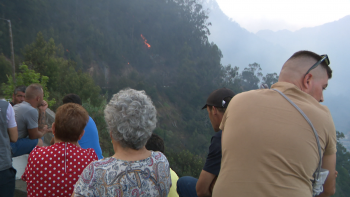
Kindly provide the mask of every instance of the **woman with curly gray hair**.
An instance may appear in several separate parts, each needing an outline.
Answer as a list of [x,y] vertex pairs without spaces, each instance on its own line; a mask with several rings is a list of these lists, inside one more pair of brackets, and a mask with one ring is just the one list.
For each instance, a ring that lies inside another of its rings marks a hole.
[[147,141],[151,136],[157,122],[156,115],[157,111],[150,98],[146,95],[144,91],[138,91],[131,89],[125,89],[115,94],[106,107],[104,111],[105,119],[109,129],[115,153],[112,157],[106,158],[92,163],[86,167],[75,186],[74,192],[72,196],[167,196],[171,186],[171,181],[169,164],[165,156],[160,152],[156,152],[150,151],[145,148]]

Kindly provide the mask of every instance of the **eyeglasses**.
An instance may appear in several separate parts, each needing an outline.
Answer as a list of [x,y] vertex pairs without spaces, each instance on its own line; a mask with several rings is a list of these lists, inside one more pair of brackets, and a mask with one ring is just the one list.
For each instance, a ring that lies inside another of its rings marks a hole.
[[321,55],[322,59],[317,62],[308,70],[304,76],[306,76],[311,70],[315,68],[324,61],[325,61],[326,65],[328,66],[330,63],[330,59],[329,61],[328,55]]

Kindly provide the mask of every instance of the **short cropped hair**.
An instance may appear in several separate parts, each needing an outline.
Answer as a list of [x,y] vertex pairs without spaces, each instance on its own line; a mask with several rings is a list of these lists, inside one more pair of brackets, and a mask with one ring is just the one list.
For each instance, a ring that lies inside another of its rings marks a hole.
[[147,150],[158,151],[162,152],[163,154],[164,152],[164,141],[161,137],[156,134],[152,133],[151,137],[149,139],[146,144],[146,146],[145,144]]
[[14,92],[14,96],[15,94],[16,96],[19,91],[25,93],[26,91],[26,86],[22,85],[21,85],[19,86],[18,86],[15,88],[13,94]]
[[[301,51],[299,51],[293,54],[287,61],[293,59],[301,57],[310,57],[316,60],[317,61],[321,60],[322,58],[321,56],[311,51],[303,50]],[[329,80],[330,79],[332,78],[332,71],[329,65],[326,64],[324,60],[321,64],[322,67],[326,69]],[[310,67],[312,66],[311,64]]]
[[88,112],[80,105],[73,103],[69,103],[61,106],[57,109],[55,117],[55,126],[54,124],[55,132],[55,137],[65,142],[77,142],[84,129],[89,119]]
[[41,85],[39,84],[32,84],[30,85],[26,88],[26,90],[25,95],[26,99],[33,99],[41,94],[43,94],[43,90]]
[[153,130],[155,129],[157,121],[156,116],[157,112],[155,107],[150,97],[146,95],[144,91],[138,91],[133,89],[127,89],[119,91],[116,95],[115,93],[112,98],[105,108],[104,113],[105,119],[109,130],[112,136],[112,138],[120,143],[122,147],[127,148],[138,150],[145,146],[146,142],[151,136]]
[[81,105],[82,105],[82,103],[81,99],[78,95],[74,94],[69,94],[65,96],[62,100],[63,104],[70,103],[75,103]]

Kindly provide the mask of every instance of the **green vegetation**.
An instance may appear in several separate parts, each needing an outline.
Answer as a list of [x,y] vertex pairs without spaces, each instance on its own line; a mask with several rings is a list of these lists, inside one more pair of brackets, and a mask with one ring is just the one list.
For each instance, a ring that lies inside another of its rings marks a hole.
[[47,89],[47,83],[49,79],[48,77],[35,72],[34,70],[28,69],[27,65],[24,65],[24,64],[19,67],[21,71],[15,74],[16,82],[14,82],[12,76],[7,76],[8,80],[6,84],[4,82],[2,85],[1,91],[2,91],[6,99],[11,99],[12,97],[13,92],[16,86],[18,86],[23,85],[28,86],[33,83],[38,83],[42,85],[44,92],[44,98],[48,103],[49,107],[56,103],[55,99],[49,99],[49,92]]
[[338,171],[338,175],[336,185],[336,192],[335,197],[346,197],[350,195],[350,154],[340,141],[342,139],[345,137],[343,133],[339,132],[337,132],[337,157],[336,170]]
[[12,66],[10,60],[8,60],[2,53],[0,56],[0,84],[7,82],[7,76],[10,76],[12,73]]
[[[96,123],[100,134],[100,141],[104,156],[113,155],[113,149],[103,116],[103,111],[106,103],[112,95],[127,87],[145,91],[152,99],[158,111],[158,123],[155,132],[164,139],[166,146],[166,154],[173,169],[181,176],[188,175],[197,177],[203,167],[211,137],[214,133],[206,111],[201,109],[210,93],[214,90],[223,87],[230,88],[236,93],[258,88],[262,82],[270,86],[278,80],[277,73],[262,75],[262,69],[258,63],[252,63],[242,70],[235,66],[221,64],[222,53],[216,44],[208,42],[210,19],[197,0],[150,0],[146,1],[132,0],[125,1],[117,0],[106,0],[102,1],[88,0],[82,1],[76,0],[48,1],[38,0],[34,1],[4,0],[0,6],[0,15],[4,18],[10,19],[13,25],[14,41],[17,66],[21,62],[28,66],[29,71],[17,70],[19,74],[27,72],[40,73],[40,76],[47,76],[46,85],[50,100],[56,99],[56,103],[51,107],[54,111],[61,103],[63,96],[69,93],[76,93],[82,98],[84,106]],[[10,57],[7,23],[0,23],[0,46],[0,63],[0,77],[11,75],[11,65],[6,57]],[[347,162],[350,160],[344,160],[341,166],[337,165],[339,176],[337,186],[344,196],[350,195],[346,188],[349,184]],[[339,158],[345,157],[346,151]]]

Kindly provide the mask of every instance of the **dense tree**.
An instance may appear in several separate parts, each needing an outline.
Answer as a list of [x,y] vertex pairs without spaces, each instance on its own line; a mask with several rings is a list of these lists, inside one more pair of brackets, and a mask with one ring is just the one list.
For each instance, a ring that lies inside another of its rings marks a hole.
[[14,74],[16,79],[14,83],[12,76],[7,76],[7,83],[3,83],[1,87],[1,91],[2,91],[5,97],[5,98],[10,100],[12,97],[13,92],[16,86],[18,86],[23,85],[28,86],[33,83],[36,83],[41,84],[42,88],[43,86],[44,96],[44,100],[46,100],[47,101],[49,106],[51,106],[55,104],[56,103],[55,99],[49,99],[50,94],[47,87],[47,82],[48,84],[49,79],[48,77],[35,72],[34,70],[29,69],[27,65],[21,65],[18,73]]
[[269,87],[278,81],[278,77],[280,77],[276,74],[278,73],[268,73],[270,74],[265,74],[267,75],[262,78],[262,82],[263,84],[267,84],[268,86]]
[[84,102],[90,99],[90,102],[97,105],[101,102],[99,94],[101,89],[97,86],[96,86],[92,78],[88,74],[83,72],[78,66],[76,62],[71,60],[67,60],[62,57],[62,47],[60,44],[57,48],[53,39],[51,38],[47,43],[45,40],[41,32],[40,31],[37,35],[36,41],[29,45],[25,46],[24,54],[24,58],[25,64],[29,65],[32,69],[41,74],[49,77],[50,80],[48,81],[47,86],[51,93],[53,98],[55,98],[58,102],[56,106],[61,105],[61,100],[66,94],[71,93],[76,93],[81,97]]
[[8,60],[2,53],[0,56],[0,84],[1,84],[7,81],[7,76],[10,76],[12,73],[12,66],[10,60]]
[[350,196],[350,154],[340,141],[344,138],[345,138],[344,134],[340,132],[337,132],[337,153],[336,169],[338,172],[338,176],[336,182],[336,194],[333,196],[340,197],[345,197]]
[[259,88],[259,84],[263,75],[261,71],[263,71],[262,70],[259,64],[255,63],[251,64],[249,64],[248,67],[244,68],[244,69],[241,74],[240,77],[243,90],[247,91],[250,90],[257,89]]

